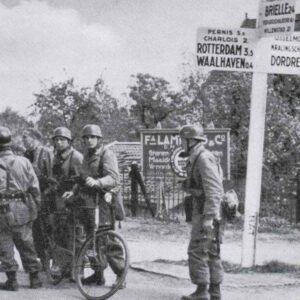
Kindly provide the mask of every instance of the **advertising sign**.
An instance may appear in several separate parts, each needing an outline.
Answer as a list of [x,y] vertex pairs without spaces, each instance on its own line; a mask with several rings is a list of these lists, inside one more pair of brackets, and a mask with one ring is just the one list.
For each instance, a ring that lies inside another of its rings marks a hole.
[[238,71],[253,71],[253,64],[254,48],[253,43],[256,39],[256,32],[255,30],[239,28],[240,29],[228,29],[214,28],[200,27],[197,32],[197,52],[196,50],[197,67],[204,68],[211,70]]
[[294,30],[295,22],[295,0],[261,0],[260,4],[258,22],[259,35],[264,37],[269,36],[275,36],[292,34]]
[[[142,167],[144,176],[159,177],[173,177],[174,175],[185,178],[186,174],[185,168],[186,164],[186,158],[182,157],[180,154],[184,152],[181,144],[181,139],[179,135],[179,131],[175,129],[150,129],[150,130],[141,130],[142,158]],[[225,178],[230,179],[230,165],[229,150],[230,142],[229,129],[205,129],[204,132],[206,139],[206,148],[212,151],[220,160],[220,162]]]

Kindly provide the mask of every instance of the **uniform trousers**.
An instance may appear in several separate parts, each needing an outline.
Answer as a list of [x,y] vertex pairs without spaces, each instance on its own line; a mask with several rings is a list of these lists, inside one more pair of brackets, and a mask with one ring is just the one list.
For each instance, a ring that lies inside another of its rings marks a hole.
[[203,215],[197,212],[193,212],[192,223],[191,237],[188,249],[188,256],[189,270],[190,276],[192,283],[197,285],[206,284],[220,284],[223,279],[223,269],[220,257],[220,242],[218,237],[219,233],[219,229],[215,222],[214,224],[214,228],[211,232],[207,232],[203,230]]
[[41,270],[41,266],[37,259],[37,257],[33,242],[32,231],[32,224],[31,222],[21,226],[9,226],[6,221],[4,217],[0,217],[0,262],[1,260],[0,271],[3,272],[10,272],[18,270],[18,264],[14,257],[14,245],[19,252],[24,269],[27,273],[37,272]]

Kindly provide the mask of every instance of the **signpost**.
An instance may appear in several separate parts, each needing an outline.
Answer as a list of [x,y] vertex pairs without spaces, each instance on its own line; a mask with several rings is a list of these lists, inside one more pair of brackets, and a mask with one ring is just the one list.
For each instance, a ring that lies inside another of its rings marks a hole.
[[197,66],[206,70],[219,70],[230,71],[253,72],[251,98],[247,168],[245,206],[245,216],[243,238],[242,258],[241,263],[243,267],[252,267],[255,263],[256,241],[259,211],[260,207],[261,185],[265,120],[265,115],[267,95],[267,73],[300,74],[300,60],[299,56],[300,42],[300,35],[293,35],[295,18],[295,0],[261,0],[260,9],[259,30],[202,28],[198,29],[197,36]]

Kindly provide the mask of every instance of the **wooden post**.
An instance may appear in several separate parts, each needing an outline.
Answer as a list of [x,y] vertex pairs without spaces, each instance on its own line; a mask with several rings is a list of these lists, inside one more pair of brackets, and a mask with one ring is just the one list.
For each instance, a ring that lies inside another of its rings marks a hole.
[[260,204],[261,188],[261,182],[263,158],[264,133],[265,127],[265,116],[267,96],[267,73],[258,73],[254,72],[252,80],[252,89],[250,114],[249,137],[248,147],[247,170],[245,204],[245,216],[243,237],[242,258],[241,263],[242,267],[252,267],[255,263],[255,256],[258,220]]

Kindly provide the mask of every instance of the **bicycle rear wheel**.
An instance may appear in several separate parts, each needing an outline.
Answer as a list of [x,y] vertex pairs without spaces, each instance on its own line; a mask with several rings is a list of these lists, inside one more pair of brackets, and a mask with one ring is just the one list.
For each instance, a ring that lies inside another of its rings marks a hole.
[[127,244],[119,234],[113,231],[104,231],[102,232],[97,232],[93,238],[93,236],[89,237],[80,250],[76,259],[74,273],[76,282],[79,290],[86,299],[93,300],[103,300],[109,298],[121,288],[123,287],[129,266],[129,252]]

